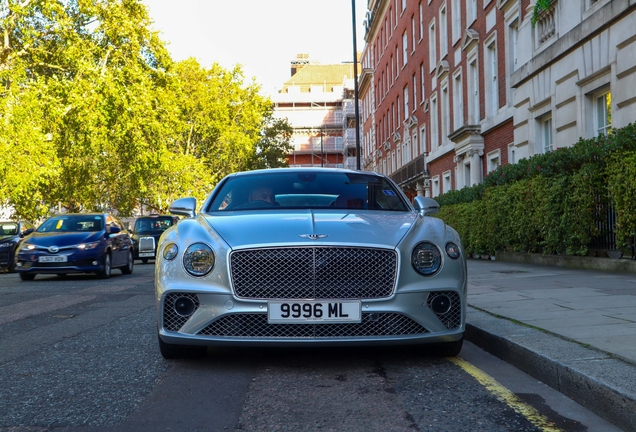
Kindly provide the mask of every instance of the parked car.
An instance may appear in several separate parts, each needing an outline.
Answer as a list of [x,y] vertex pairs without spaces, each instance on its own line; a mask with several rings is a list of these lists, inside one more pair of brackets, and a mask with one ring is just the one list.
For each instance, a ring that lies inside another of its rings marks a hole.
[[195,198],[183,198],[172,203],[169,212],[188,217],[166,231],[160,239],[155,274],[159,349],[165,358],[204,356],[207,346],[222,345],[246,346],[319,345],[430,344],[438,354],[456,356],[461,350],[465,329],[467,274],[465,256],[459,234],[440,219],[428,216],[439,211],[439,205],[433,199],[417,196],[413,206],[398,186],[385,176],[375,173],[323,168],[285,168],[236,173],[224,178],[203,203],[199,212]]
[[156,215],[145,216],[137,218],[135,222],[132,234],[133,246],[133,256],[135,260],[140,260],[145,264],[151,259],[155,259],[158,240],[165,230],[174,225],[178,222],[178,217],[169,215]]
[[32,224],[26,221],[18,220],[11,220],[7,221],[0,221],[0,271],[4,271],[13,272],[15,267],[14,256],[17,248],[25,236],[33,232],[34,228]]
[[130,234],[116,217],[107,213],[64,214],[51,217],[43,223],[31,234],[24,239],[16,255],[16,270],[23,281],[33,280],[37,274],[95,273],[101,278],[109,278],[113,268],[119,268],[123,274],[130,274],[133,270],[132,240]]

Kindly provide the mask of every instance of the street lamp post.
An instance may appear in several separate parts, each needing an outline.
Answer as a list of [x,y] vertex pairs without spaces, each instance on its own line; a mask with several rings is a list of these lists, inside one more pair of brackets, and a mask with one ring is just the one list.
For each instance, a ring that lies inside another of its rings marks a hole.
[[359,107],[358,101],[359,97],[358,90],[357,49],[356,15],[355,8],[355,0],[352,0],[352,19],[353,41],[353,53],[354,75],[354,93],[355,115],[356,149],[356,169],[361,171],[361,154],[360,143],[359,120]]

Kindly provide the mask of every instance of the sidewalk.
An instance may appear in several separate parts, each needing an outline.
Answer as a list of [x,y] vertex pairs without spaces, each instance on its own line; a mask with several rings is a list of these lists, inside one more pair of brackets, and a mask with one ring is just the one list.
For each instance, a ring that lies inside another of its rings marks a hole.
[[572,398],[582,405],[626,431],[636,431],[636,274],[574,269],[539,265],[468,259],[468,298],[466,339]]

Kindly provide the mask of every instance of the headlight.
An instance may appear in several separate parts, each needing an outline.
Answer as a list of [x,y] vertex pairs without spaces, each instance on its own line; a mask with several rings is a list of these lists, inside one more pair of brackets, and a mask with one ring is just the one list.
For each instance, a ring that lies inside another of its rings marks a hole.
[[196,243],[189,246],[185,251],[183,257],[183,263],[187,272],[194,276],[204,276],[210,272],[213,268],[215,263],[215,255],[211,248],[205,244],[201,243]]
[[100,243],[98,242],[94,242],[90,243],[85,243],[77,245],[77,248],[83,250],[89,250],[94,249],[98,247]]
[[22,244],[22,247],[21,245],[20,250],[29,251],[31,251],[35,249],[36,247],[34,245],[28,244]]
[[453,259],[455,259],[459,258],[460,254],[460,249],[458,245],[452,242],[448,242],[445,247],[446,252],[449,257]]
[[3,248],[7,248],[11,247],[16,243],[12,242],[7,242],[0,244],[0,247]]
[[174,243],[170,243],[165,247],[163,251],[163,258],[169,261],[172,260],[177,256],[178,252],[178,246]]
[[432,275],[438,272],[441,267],[442,261],[441,253],[438,247],[431,243],[423,242],[415,246],[412,252],[411,261],[413,268],[419,273],[426,276]]

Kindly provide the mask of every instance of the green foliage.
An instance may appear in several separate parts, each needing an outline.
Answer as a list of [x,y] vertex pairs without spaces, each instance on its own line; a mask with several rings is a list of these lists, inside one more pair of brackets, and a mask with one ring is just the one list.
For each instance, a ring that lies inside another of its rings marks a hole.
[[493,253],[507,248],[517,251],[587,255],[592,238],[599,234],[599,224],[607,223],[607,209],[613,205],[617,213],[617,240],[622,246],[633,240],[636,229],[636,126],[631,124],[623,128],[614,130],[610,135],[579,141],[572,147],[534,156],[518,163],[501,166],[487,176],[481,184],[447,193],[437,198],[441,206],[438,216],[459,231],[468,253]]
[[46,216],[61,207],[71,211],[114,209],[125,217],[141,204],[160,211],[165,210],[172,200],[185,195],[203,198],[222,176],[234,171],[284,165],[284,154],[289,147],[290,128],[286,121],[272,119],[273,107],[270,100],[260,95],[258,85],[245,83],[240,66],[228,71],[215,64],[207,70],[192,59],[174,64],[157,34],[149,30],[150,22],[146,8],[140,0],[47,0],[29,1],[5,0],[0,7],[0,31],[5,35],[0,42],[0,139],[0,205],[11,205],[17,215],[33,220]]
[[538,20],[538,17],[542,11],[544,11],[548,10],[552,1],[553,0],[537,0],[533,10],[533,15],[531,21],[533,27],[533,29],[536,24]]

